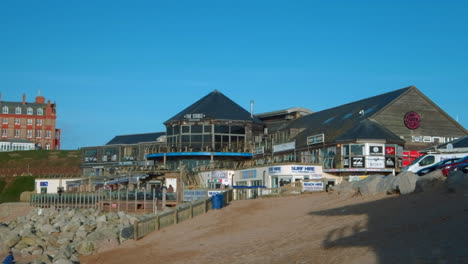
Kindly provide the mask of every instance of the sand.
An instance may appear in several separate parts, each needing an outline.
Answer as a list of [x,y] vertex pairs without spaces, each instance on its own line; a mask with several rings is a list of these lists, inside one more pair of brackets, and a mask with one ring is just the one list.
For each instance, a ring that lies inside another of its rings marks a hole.
[[138,241],[129,241],[118,247],[90,256],[80,257],[80,263],[251,263],[468,263],[468,194],[438,192],[414,194],[404,196],[388,195],[348,198],[328,193],[321,193],[290,197],[240,201],[234,201],[228,206],[220,210],[212,210],[205,214],[153,233]]

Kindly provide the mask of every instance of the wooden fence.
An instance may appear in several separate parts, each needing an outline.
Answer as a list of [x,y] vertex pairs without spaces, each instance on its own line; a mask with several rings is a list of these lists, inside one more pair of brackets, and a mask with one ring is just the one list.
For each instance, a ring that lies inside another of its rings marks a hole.
[[[212,198],[206,198],[202,200],[190,202],[182,204],[178,206],[172,210],[164,212],[157,213],[155,216],[149,217],[143,220],[137,221],[134,224],[134,239],[137,240],[145,236],[150,233],[161,229],[168,226],[179,223],[205,213],[212,209]],[[232,188],[224,192],[223,193],[223,207],[233,200],[234,197]]]

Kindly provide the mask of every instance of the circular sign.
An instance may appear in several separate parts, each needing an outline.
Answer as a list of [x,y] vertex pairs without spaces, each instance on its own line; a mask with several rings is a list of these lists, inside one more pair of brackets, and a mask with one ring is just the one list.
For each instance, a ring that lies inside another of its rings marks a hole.
[[413,130],[419,128],[421,120],[421,118],[419,114],[415,112],[412,111],[407,113],[406,114],[404,117],[404,123],[406,127]]

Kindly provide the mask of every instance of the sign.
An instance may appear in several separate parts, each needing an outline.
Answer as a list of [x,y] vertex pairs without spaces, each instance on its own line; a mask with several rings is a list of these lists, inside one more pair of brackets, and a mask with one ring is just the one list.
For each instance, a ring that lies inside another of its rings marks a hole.
[[385,168],[385,158],[383,157],[368,157],[366,160],[366,167],[369,168]]
[[385,167],[388,168],[395,168],[396,166],[396,159],[393,157],[386,157],[385,160]]
[[257,176],[257,171],[255,170],[249,170],[245,171],[241,171],[241,177],[239,178],[244,179],[249,179],[256,178]]
[[206,190],[202,189],[197,189],[199,190],[184,190],[183,195],[183,200],[186,201],[192,201],[201,200],[207,197],[207,193]]
[[349,176],[348,180],[349,182],[358,181],[362,180],[368,177],[368,175],[361,175],[357,176]]
[[311,166],[291,166],[291,172],[294,173],[315,173],[315,167]]
[[412,142],[415,143],[444,143],[452,141],[458,139],[457,137],[448,137],[430,136],[412,136]]
[[350,159],[347,157],[346,156],[343,160],[343,167],[345,168],[349,168],[350,166]]
[[369,155],[383,155],[383,146],[376,146],[370,145],[369,148]]
[[290,142],[288,143],[287,143],[276,145],[273,146],[273,152],[278,152],[290,150],[295,149],[295,142]]
[[281,167],[279,166],[275,166],[277,167],[269,167],[269,174],[276,174],[281,173]]
[[43,187],[47,187],[48,186],[48,182],[40,182],[40,186]]
[[411,111],[411,112],[406,113],[404,117],[404,122],[405,126],[409,129],[414,130],[420,127],[421,118],[419,114],[415,112]]
[[184,118],[189,120],[190,121],[199,121],[205,117],[205,115],[201,113],[196,113],[192,114],[186,114],[185,113]]
[[255,148],[255,155],[264,154],[264,146],[259,147]]
[[323,143],[324,141],[324,134],[317,134],[319,135],[308,136],[307,139],[307,145],[312,145],[320,143]]
[[395,147],[386,147],[385,150],[385,154],[388,155],[393,155],[397,154],[395,152]]
[[212,171],[211,174],[211,179],[227,179],[228,177],[228,172],[226,171]]
[[365,162],[365,158],[363,157],[352,157],[351,160],[351,166],[354,168],[364,168]]
[[222,193],[222,191],[208,191],[208,196],[210,197],[214,196],[219,193]]
[[322,191],[324,190],[324,187],[323,182],[303,182],[303,191]]

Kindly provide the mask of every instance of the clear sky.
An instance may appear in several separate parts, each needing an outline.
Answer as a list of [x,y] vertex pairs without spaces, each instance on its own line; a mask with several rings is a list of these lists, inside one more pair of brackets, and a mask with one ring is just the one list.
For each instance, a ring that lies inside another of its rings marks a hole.
[[20,101],[23,93],[27,94],[27,101],[32,102],[40,89],[43,96],[57,103],[58,127],[62,129],[62,149],[75,149],[86,146],[104,145],[116,135],[165,131],[163,122],[216,88],[249,111],[250,100],[255,100],[255,113],[265,112],[293,107],[304,107],[317,111],[409,86],[413,84],[451,116],[468,129],[468,1],[291,1],[194,0],[138,1],[51,1],[1,0],[0,5],[0,90],[3,101]]

